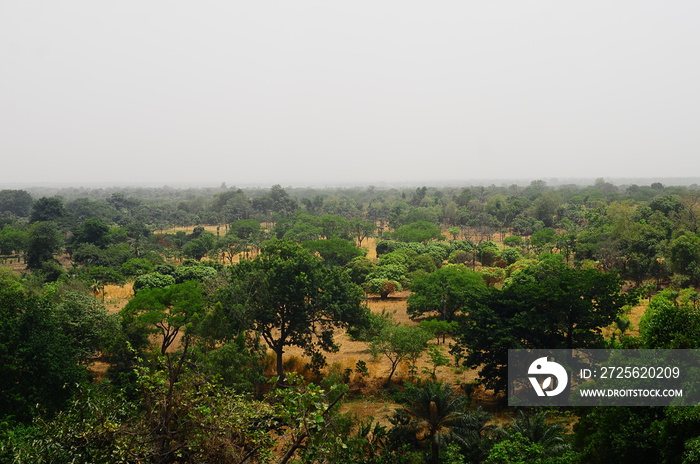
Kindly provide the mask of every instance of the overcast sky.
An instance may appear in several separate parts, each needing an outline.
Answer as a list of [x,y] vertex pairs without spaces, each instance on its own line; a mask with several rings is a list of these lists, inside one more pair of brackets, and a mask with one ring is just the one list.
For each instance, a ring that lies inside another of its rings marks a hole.
[[275,1],[54,1],[4,0],[0,4],[0,184],[15,182],[120,183],[124,182],[288,185],[311,184],[450,181],[463,179],[700,176],[700,2],[694,0],[650,1]]

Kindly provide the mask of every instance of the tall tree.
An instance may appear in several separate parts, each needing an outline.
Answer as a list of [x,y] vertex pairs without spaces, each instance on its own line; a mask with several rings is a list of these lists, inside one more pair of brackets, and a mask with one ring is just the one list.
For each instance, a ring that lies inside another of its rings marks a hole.
[[32,206],[30,217],[30,222],[47,221],[59,221],[67,215],[63,201],[60,197],[41,197]]
[[390,437],[422,437],[419,442],[430,449],[428,461],[431,464],[438,464],[440,460],[440,449],[449,443],[453,443],[469,451],[477,457],[488,416],[480,411],[470,412],[467,408],[466,397],[455,393],[449,385],[438,382],[429,382],[423,385],[409,386],[406,392],[406,401],[402,408],[397,411],[392,419],[396,426],[390,432]]
[[29,229],[29,234],[26,253],[27,259],[27,266],[31,269],[39,269],[43,263],[53,260],[53,255],[60,250],[64,240],[58,225],[54,222],[47,222],[41,221],[33,223]]
[[0,190],[0,215],[11,214],[20,217],[28,217],[33,200],[30,194],[24,190]]
[[260,255],[250,261],[243,261],[231,269],[231,286],[224,293],[224,299],[232,311],[242,310],[244,316],[275,353],[279,385],[284,383],[283,356],[286,346],[296,346],[302,348],[312,359],[312,365],[319,367],[326,363],[321,351],[336,351],[338,347],[334,340],[334,332],[336,328],[362,323],[366,320],[367,310],[363,304],[364,296],[362,290],[350,281],[348,275],[340,269],[327,266],[318,258],[294,243],[285,241],[276,241],[263,246]]
[[558,256],[552,255],[541,262],[527,267],[513,275],[502,290],[493,290],[485,300],[484,304],[471,308],[461,327],[461,344],[467,351],[465,364],[475,368],[480,367],[480,375],[487,386],[501,392],[504,388],[506,376],[507,350],[521,348],[564,349],[603,347],[602,329],[612,324],[632,298],[621,292],[622,283],[616,275],[603,273],[594,269],[579,270],[570,267],[560,260]]
[[486,283],[480,274],[469,269],[465,265],[460,264],[456,265],[448,265],[429,274],[417,277],[411,285],[412,293],[408,299],[408,313],[413,319],[428,312],[436,312],[442,320],[450,322],[461,312],[465,312],[469,307],[478,303],[487,293]]

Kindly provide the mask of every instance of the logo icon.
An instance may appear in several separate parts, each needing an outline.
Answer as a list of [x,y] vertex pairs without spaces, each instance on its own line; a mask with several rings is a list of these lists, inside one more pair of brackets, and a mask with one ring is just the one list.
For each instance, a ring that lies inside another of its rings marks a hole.
[[[555,362],[547,360],[547,357],[542,357],[535,360],[530,366],[528,370],[528,375],[547,375],[541,385],[536,377],[528,377],[538,396],[555,396],[563,392],[567,385],[568,381],[568,376],[566,370],[559,364]],[[556,385],[553,385],[552,378],[556,378]]]

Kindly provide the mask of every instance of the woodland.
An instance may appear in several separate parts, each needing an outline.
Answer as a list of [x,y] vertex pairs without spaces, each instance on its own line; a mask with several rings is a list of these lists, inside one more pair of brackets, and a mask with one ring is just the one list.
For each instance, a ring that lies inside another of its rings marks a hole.
[[549,186],[541,179],[524,186],[375,188],[228,188],[33,188],[0,190],[0,463],[236,463],[497,464],[646,463],[687,464],[700,462],[700,407],[507,407],[506,389],[507,350],[519,348],[700,348],[700,190],[699,186],[617,185],[598,178],[592,185]]

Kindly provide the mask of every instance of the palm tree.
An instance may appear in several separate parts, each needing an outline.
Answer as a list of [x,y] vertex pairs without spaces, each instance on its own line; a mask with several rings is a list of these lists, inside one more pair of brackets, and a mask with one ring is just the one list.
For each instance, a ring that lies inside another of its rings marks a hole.
[[450,386],[439,382],[428,382],[423,385],[415,386],[406,391],[406,404],[396,412],[392,420],[394,427],[392,435],[396,436],[413,437],[421,444],[425,446],[430,446],[430,464],[439,464],[439,451],[441,446],[450,442],[455,442],[464,447],[472,448],[478,445],[488,416],[479,410],[475,412],[471,412],[466,409],[468,399],[463,395],[456,395]]
[[536,413],[527,413],[522,410],[518,410],[518,415],[508,427],[499,430],[499,434],[506,438],[519,434],[533,443],[541,445],[544,451],[546,456],[557,456],[562,454],[568,450],[570,446],[564,439],[565,428],[561,422],[547,422],[547,410]]

